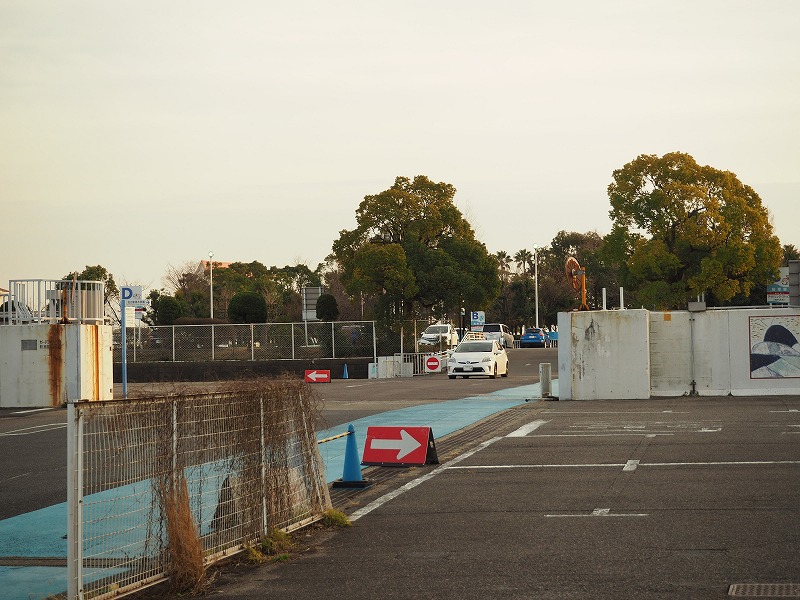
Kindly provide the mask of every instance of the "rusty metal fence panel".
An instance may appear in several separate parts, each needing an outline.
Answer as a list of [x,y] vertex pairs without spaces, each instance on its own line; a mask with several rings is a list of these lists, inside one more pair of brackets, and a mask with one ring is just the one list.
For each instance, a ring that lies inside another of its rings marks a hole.
[[180,559],[175,549],[194,543],[201,552],[204,565],[257,542],[273,528],[290,529],[314,520],[331,505],[314,429],[316,402],[308,387],[300,381],[283,380],[271,381],[257,380],[243,384],[236,391],[198,396],[169,397],[103,402],[77,402],[69,405],[68,492],[69,599],[108,598],[167,578]]

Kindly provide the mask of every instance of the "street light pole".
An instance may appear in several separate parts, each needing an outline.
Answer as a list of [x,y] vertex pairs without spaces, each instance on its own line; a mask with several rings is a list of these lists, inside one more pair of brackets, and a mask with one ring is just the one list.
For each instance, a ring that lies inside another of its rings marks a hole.
[[210,318],[212,319],[214,318],[213,295],[213,258],[214,254],[211,250],[209,253],[210,285]]
[[533,244],[534,253],[535,275],[535,319],[536,327],[539,328],[539,311],[538,288],[538,260],[537,251],[538,247],[537,244]]

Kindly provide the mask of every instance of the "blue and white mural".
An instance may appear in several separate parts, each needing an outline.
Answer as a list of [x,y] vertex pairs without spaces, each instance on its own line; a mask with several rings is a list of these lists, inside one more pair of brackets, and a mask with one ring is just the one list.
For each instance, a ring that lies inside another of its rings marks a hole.
[[785,316],[761,317],[750,317],[750,365],[751,379],[794,378],[800,378],[800,316]]

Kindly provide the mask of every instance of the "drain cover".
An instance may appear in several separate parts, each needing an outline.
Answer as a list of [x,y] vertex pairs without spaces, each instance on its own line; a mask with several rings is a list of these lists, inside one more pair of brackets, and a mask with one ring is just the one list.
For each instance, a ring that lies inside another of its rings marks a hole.
[[800,584],[796,583],[738,583],[730,586],[728,595],[738,597],[763,598],[800,598]]

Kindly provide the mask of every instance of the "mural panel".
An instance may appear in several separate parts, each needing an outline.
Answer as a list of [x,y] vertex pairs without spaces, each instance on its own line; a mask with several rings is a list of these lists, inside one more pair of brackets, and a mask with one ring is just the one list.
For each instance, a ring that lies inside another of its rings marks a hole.
[[750,318],[749,322],[750,334],[750,365],[751,379],[796,378],[800,378],[800,316],[759,316]]

